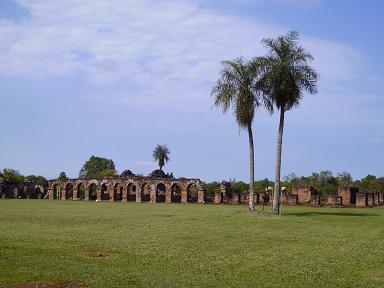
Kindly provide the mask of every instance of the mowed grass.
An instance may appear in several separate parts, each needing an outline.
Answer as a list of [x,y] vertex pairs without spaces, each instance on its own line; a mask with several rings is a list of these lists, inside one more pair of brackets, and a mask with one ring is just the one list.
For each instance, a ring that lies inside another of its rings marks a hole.
[[11,287],[24,283],[72,283],[84,287],[327,287],[384,287],[384,207],[365,209],[294,207],[284,207],[285,217],[271,216],[268,210],[257,216],[249,216],[246,206],[127,203],[33,200],[0,200],[0,286]]

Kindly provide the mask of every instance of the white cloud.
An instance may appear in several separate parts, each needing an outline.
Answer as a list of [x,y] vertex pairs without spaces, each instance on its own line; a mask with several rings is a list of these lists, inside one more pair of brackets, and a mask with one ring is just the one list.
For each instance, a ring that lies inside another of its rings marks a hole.
[[[33,1],[19,0],[18,2],[29,11],[30,18],[18,22],[0,21],[0,75],[20,75],[32,77],[49,77],[53,75],[70,75],[85,74],[93,84],[113,83],[117,81],[128,81],[138,87],[134,93],[116,92],[108,95],[100,93],[88,95],[98,101],[115,99],[127,103],[144,104],[155,101],[169,100],[195,103],[203,99],[207,99],[214,81],[217,77],[221,60],[240,56],[251,57],[265,53],[259,41],[265,37],[271,37],[287,32],[285,28],[266,24],[239,16],[226,15],[199,8],[198,1],[176,1],[170,0],[160,1],[138,0],[127,1],[67,0],[58,1],[40,0]],[[320,72],[322,81],[329,83],[354,77],[362,57],[359,52],[349,46],[322,39],[303,37],[303,43],[315,56],[314,64]],[[318,2],[314,0],[300,1],[291,0],[290,4],[311,5]]]

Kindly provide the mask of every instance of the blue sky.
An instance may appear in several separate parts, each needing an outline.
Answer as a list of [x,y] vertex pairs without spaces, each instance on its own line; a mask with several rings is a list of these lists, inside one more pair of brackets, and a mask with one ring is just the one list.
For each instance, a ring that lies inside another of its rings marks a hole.
[[[327,169],[337,172],[350,171],[355,179],[371,173],[383,177],[384,117],[382,111],[384,102],[383,17],[383,1],[261,0],[98,1],[0,0],[0,105],[1,109],[0,168],[14,168],[25,174],[40,174],[52,179],[65,170],[70,177],[76,177],[82,165],[92,154],[113,159],[119,172],[128,169],[145,175],[157,167],[150,157],[155,144],[167,144],[171,151],[171,162],[164,168],[176,176],[196,177],[206,181],[234,178],[245,181],[248,177],[248,148],[246,132],[239,130],[231,113],[224,115],[212,105],[211,89],[218,76],[221,60],[243,56],[247,58],[265,54],[260,42],[262,38],[280,35],[295,29],[301,34],[301,44],[315,56],[313,64],[320,74],[319,95],[306,97],[299,108],[287,113],[284,139],[282,175],[294,172],[300,176]],[[256,178],[273,178],[278,117],[258,110],[254,125]]]

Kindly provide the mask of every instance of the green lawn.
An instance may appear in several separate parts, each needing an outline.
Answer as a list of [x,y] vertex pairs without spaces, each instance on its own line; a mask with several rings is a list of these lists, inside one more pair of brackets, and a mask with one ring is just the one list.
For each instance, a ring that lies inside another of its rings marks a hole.
[[268,211],[259,216],[248,216],[247,206],[128,203],[108,203],[37,200],[0,200],[0,286],[11,287],[24,283],[71,283],[83,287],[282,287],[384,287],[384,207],[365,209],[290,207],[284,207],[285,217],[271,217]]

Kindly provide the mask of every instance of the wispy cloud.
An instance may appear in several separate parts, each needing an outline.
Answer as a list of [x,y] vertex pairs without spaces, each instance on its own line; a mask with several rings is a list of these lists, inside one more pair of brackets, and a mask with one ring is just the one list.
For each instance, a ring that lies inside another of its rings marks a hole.
[[[91,0],[77,1],[54,1],[40,0],[34,1],[18,0],[19,4],[29,11],[30,17],[20,22],[0,20],[0,75],[20,75],[30,77],[49,77],[57,75],[72,75],[83,74],[95,85],[105,85],[119,81],[127,82],[136,87],[134,94],[127,92],[127,86],[105,97],[99,93],[91,93],[87,97],[94,95],[94,101],[124,99],[126,103],[145,104],[149,102],[166,100],[170,102],[196,103],[200,100],[206,99],[219,70],[220,61],[240,56],[251,57],[265,52],[259,41],[263,38],[275,36],[287,32],[285,28],[264,23],[238,16],[233,16],[199,8],[198,1],[177,1],[169,0],[161,1],[137,0],[116,2]],[[328,80],[334,82],[353,77],[360,66],[362,57],[357,50],[344,44],[317,38],[303,37],[304,44],[312,51],[315,57],[315,65],[322,76],[322,81]],[[292,4],[313,5],[319,1],[288,1]]]

